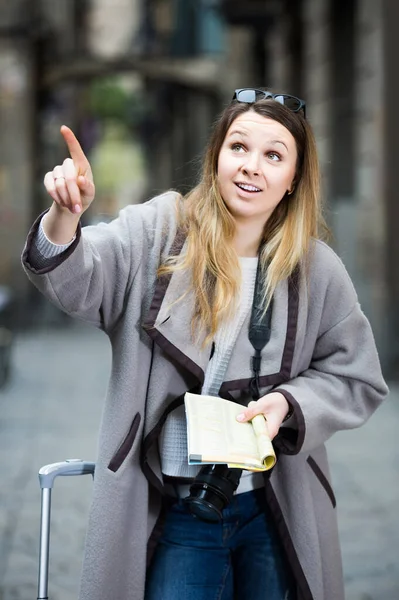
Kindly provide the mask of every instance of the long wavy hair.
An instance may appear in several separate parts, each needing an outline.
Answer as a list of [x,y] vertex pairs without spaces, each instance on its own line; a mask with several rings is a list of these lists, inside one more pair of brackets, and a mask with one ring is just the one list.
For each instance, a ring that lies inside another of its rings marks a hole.
[[212,340],[220,324],[232,314],[237,305],[241,281],[240,265],[233,243],[235,232],[235,222],[220,193],[218,182],[218,157],[227,132],[236,118],[246,112],[251,111],[282,124],[294,137],[297,149],[297,162],[293,194],[286,193],[269,218],[264,228],[259,255],[263,272],[263,295],[265,311],[269,304],[277,285],[290,276],[307,253],[312,239],[321,237],[328,231],[323,218],[320,197],[320,173],[316,145],[312,129],[301,113],[295,113],[276,101],[267,99],[250,104],[234,102],[227,106],[214,125],[204,157],[202,175],[199,184],[181,200],[179,212],[179,225],[188,238],[183,251],[179,256],[168,257],[158,270],[159,276],[185,269],[190,269],[195,303],[192,325],[192,333],[201,336],[205,344]]

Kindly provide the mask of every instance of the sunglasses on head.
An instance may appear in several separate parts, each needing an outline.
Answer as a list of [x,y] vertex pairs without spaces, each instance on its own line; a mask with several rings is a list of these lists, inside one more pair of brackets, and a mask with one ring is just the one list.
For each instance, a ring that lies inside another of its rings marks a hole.
[[294,96],[286,94],[275,94],[269,91],[249,88],[245,88],[241,89],[236,89],[233,96],[233,100],[240,102],[252,104],[259,100],[271,98],[278,102],[294,112],[303,112],[303,116],[306,117],[306,105],[304,101]]

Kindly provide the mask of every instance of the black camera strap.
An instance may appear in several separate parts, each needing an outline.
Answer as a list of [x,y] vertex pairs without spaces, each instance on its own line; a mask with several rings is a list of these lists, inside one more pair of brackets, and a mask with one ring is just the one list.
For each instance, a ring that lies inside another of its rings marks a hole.
[[262,284],[264,276],[260,258],[259,258],[257,269],[249,330],[248,337],[255,351],[254,355],[251,359],[251,366],[253,374],[253,378],[250,383],[250,389],[253,400],[258,400],[260,396],[259,378],[260,374],[262,357],[261,353],[263,349],[270,340],[271,332],[271,326],[272,308],[273,298],[270,302],[266,311],[264,311],[263,298],[263,286]]
[[[242,472],[241,468],[231,468],[227,465],[216,464],[203,466],[190,488],[190,494],[185,500],[190,512],[204,521],[214,522],[222,520],[222,510],[229,504],[235,491],[238,487]],[[263,271],[259,259],[257,270],[248,337],[255,351],[254,355],[251,359],[251,366],[253,373],[253,378],[250,383],[250,388],[253,400],[258,400],[260,396],[259,379],[262,359],[261,352],[270,339],[271,331],[272,301],[265,312],[263,308],[262,287]]]

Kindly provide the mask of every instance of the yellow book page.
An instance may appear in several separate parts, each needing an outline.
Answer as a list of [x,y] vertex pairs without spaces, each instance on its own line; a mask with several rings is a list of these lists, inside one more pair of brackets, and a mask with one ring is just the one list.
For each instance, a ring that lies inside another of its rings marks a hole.
[[270,468],[270,463],[264,462],[264,457],[260,454],[257,434],[263,439],[265,430],[258,427],[260,433],[256,434],[252,423],[239,423],[235,418],[242,410],[243,406],[217,397],[196,395],[186,392],[185,399],[187,422],[188,444],[190,464],[222,463],[245,469],[258,471]]

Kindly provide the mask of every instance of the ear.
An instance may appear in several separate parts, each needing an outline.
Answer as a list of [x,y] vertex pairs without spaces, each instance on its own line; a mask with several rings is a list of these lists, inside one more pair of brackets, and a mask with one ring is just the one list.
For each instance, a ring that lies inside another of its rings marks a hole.
[[291,194],[295,191],[296,183],[296,176],[294,176],[293,180],[292,180],[290,188],[287,191],[287,195],[293,195]]

